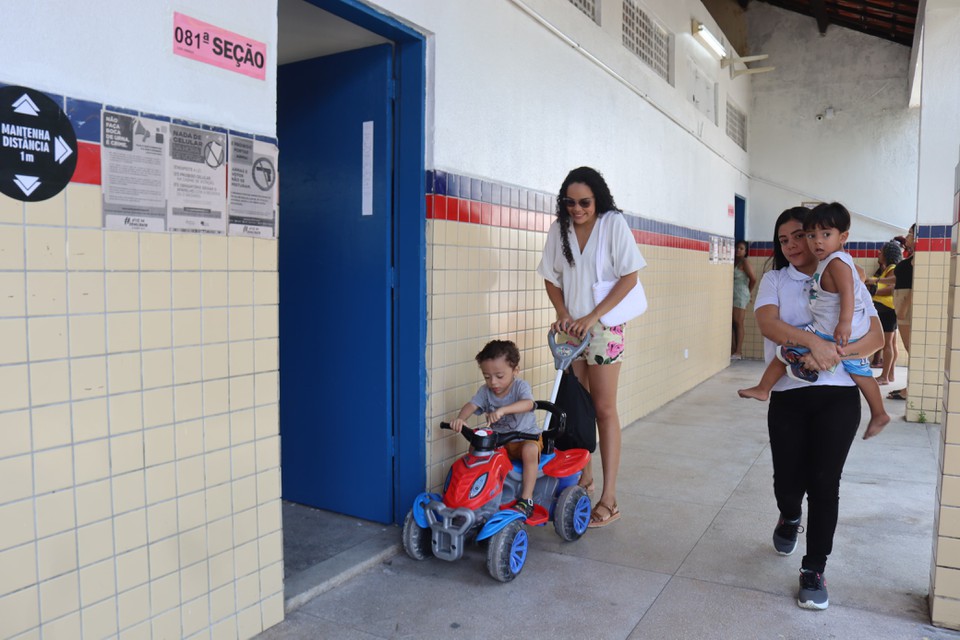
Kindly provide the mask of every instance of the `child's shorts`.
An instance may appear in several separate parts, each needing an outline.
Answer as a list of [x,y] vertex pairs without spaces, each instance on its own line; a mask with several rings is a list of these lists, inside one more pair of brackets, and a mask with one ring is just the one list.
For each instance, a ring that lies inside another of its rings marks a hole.
[[522,460],[522,447],[528,442],[532,442],[536,444],[538,448],[538,456],[543,448],[542,436],[535,441],[531,440],[519,440],[507,443],[504,447],[508,456],[512,460]]
[[[591,337],[589,347],[577,358],[586,360],[588,365],[600,365],[613,364],[619,362],[623,359],[624,343],[624,331],[625,325],[618,325],[610,328],[599,322],[591,330]],[[557,343],[579,345],[581,340],[568,334],[561,332],[556,337]]]
[[[870,377],[872,378],[873,374],[870,365],[869,359],[861,359],[859,360],[841,360],[842,365],[848,374]],[[821,338],[828,341],[835,343],[834,336],[817,331],[808,326],[807,330],[811,331]],[[858,339],[854,340],[850,340],[848,344],[855,343]]]

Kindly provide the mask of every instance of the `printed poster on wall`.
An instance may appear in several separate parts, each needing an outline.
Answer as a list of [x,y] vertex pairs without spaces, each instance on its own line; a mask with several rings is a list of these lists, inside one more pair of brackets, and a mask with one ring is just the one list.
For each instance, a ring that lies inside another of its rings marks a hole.
[[170,129],[168,183],[169,187],[169,207],[167,221],[167,230],[222,234],[226,233],[226,134],[172,123]]
[[269,238],[276,237],[276,224],[277,210],[276,195],[278,151],[276,145],[263,141],[230,134],[229,140],[230,157],[229,168],[230,177],[228,202],[229,222],[229,234]]
[[102,115],[101,171],[104,224],[105,228],[153,231],[166,230],[167,206],[166,175],[165,168],[169,123],[138,116],[104,110]]

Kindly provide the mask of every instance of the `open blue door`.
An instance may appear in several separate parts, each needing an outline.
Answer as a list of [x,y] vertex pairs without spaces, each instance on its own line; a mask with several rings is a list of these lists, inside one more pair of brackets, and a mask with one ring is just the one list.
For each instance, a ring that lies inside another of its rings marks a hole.
[[280,403],[282,490],[285,499],[370,520],[392,523],[394,485],[392,393],[392,156],[392,47],[384,45],[281,66],[278,70],[278,119],[280,178]]

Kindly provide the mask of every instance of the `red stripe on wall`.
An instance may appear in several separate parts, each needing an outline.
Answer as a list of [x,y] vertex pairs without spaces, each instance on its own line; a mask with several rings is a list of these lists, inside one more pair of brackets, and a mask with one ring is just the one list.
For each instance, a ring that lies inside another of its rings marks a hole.
[[925,238],[916,240],[915,249],[917,251],[947,251],[951,250],[951,240],[947,238]]
[[78,141],[78,152],[77,165],[71,181],[78,183],[100,185],[101,179],[100,144]]
[[[553,214],[475,201],[436,194],[429,194],[426,199],[426,214],[428,219],[457,221],[467,223],[532,231],[547,232],[554,220]],[[709,252],[709,242],[701,240],[637,230],[631,230],[637,243],[642,245],[678,248],[705,252]]]

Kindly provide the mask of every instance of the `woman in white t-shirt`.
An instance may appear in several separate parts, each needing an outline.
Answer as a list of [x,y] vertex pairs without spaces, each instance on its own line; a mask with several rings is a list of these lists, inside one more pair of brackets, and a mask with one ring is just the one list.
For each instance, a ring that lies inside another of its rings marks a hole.
[[[621,451],[621,426],[617,408],[617,390],[624,345],[624,325],[609,327],[600,323],[600,318],[618,304],[637,283],[637,271],[646,265],[630,229],[601,174],[591,167],[581,167],[571,171],[563,182],[557,200],[557,221],[550,227],[538,271],[545,280],[547,294],[558,315],[552,327],[558,334],[557,341],[561,342],[571,335],[576,343],[590,332],[590,345],[573,365],[575,375],[591,393],[596,410],[603,475],[602,493],[591,514],[589,527],[603,527],[621,518],[615,494]],[[593,284],[597,282],[597,250],[601,251],[601,280],[618,282],[598,305],[594,301]],[[593,488],[592,465],[588,464],[579,481],[590,493]],[[604,219],[604,247],[599,247],[598,220]]]
[[823,575],[838,519],[840,477],[847,455],[860,423],[860,393],[845,367],[837,366],[841,359],[865,358],[884,345],[881,325],[866,291],[863,300],[870,318],[870,330],[859,340],[842,348],[804,329],[813,319],[808,301],[811,284],[818,262],[805,236],[803,224],[809,212],[805,207],[796,207],[782,212],[775,225],[773,269],[764,274],[759,286],[755,306],[757,324],[764,338],[765,359],[768,364],[774,359],[777,345],[799,346],[810,350],[804,366],[820,372],[815,383],[798,382],[784,375],[773,387],[768,412],[768,425],[774,473],[774,492],[781,515],[772,536],[774,548],[780,555],[790,555],[796,550],[801,523],[803,497],[807,497],[806,555],[802,558],[798,606],[810,609],[826,609],[828,601]]

